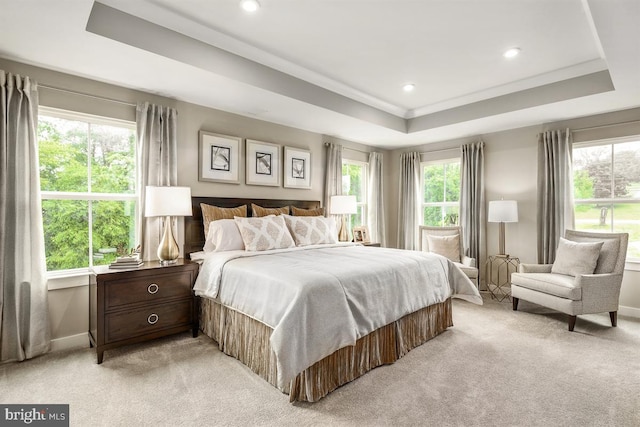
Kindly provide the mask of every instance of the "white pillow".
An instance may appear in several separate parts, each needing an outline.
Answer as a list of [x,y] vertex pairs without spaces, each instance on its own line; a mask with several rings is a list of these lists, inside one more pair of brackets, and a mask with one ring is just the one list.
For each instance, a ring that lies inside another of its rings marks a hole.
[[285,223],[284,219],[281,215],[275,216],[271,215],[264,217],[252,217],[248,218],[236,217],[234,219],[240,231],[245,247],[245,251],[261,251],[273,249],[278,249],[294,247],[295,243]]
[[552,267],[552,273],[562,274],[571,276],[575,276],[585,274],[592,274],[595,270],[602,246],[604,242],[582,242],[580,243],[561,238],[556,253],[556,257]]
[[210,222],[208,229],[208,233],[203,250],[207,253],[210,252],[216,252],[236,250],[244,250],[245,248],[244,243],[239,228],[233,219],[222,219]]
[[454,262],[460,263],[460,246],[459,233],[454,235],[447,235],[443,236],[431,235],[427,235],[429,250],[431,252],[444,256]]
[[287,226],[294,239],[297,246],[304,246],[318,244],[326,244],[337,243],[336,223],[334,217],[326,218],[322,216],[297,216],[283,215]]

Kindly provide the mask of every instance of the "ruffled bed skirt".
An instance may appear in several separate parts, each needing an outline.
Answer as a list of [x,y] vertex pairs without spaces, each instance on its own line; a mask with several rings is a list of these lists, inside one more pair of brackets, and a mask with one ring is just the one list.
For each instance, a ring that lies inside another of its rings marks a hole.
[[[451,299],[445,301],[419,310],[376,330],[356,341],[355,345],[342,348],[314,364],[297,375],[282,392],[290,395],[290,401],[306,401],[315,402],[337,388],[384,364],[391,364],[419,345],[438,335],[452,325]],[[276,356],[271,348],[269,340],[272,330],[269,326],[208,298],[201,298],[200,311],[200,327],[206,335],[214,339],[225,354],[235,357],[271,384],[277,387],[277,371]]]

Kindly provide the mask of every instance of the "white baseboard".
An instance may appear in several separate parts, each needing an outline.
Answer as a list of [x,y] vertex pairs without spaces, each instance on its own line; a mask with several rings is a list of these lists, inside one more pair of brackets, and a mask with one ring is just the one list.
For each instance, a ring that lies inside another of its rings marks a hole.
[[640,318],[640,308],[621,306],[619,306],[618,314],[621,315],[636,318]]
[[80,334],[74,335],[51,340],[51,347],[50,351],[59,351],[72,349],[85,348],[89,348],[89,340],[88,333],[82,333]]

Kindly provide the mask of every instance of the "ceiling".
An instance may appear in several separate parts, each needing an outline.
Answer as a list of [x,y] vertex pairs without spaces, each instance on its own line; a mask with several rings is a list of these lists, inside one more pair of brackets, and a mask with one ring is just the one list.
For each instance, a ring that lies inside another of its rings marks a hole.
[[[101,0],[0,0],[0,53],[1,57],[268,121],[385,148],[404,147],[567,119],[640,106],[640,0],[260,0],[262,7],[252,15],[239,8],[239,0]],[[511,47],[520,47],[521,55],[507,60],[502,53]],[[408,94],[401,89],[406,82],[415,84],[415,90]]]

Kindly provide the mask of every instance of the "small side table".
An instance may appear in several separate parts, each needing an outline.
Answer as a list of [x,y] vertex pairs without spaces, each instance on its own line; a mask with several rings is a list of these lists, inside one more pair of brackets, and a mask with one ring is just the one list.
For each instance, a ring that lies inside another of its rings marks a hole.
[[381,245],[380,243],[370,242],[362,242],[361,241],[362,245],[366,246],[377,247],[381,247]]
[[511,302],[511,274],[517,271],[520,263],[519,258],[506,255],[495,255],[489,257],[486,263],[487,279],[487,287],[493,298],[500,302],[508,298]]

